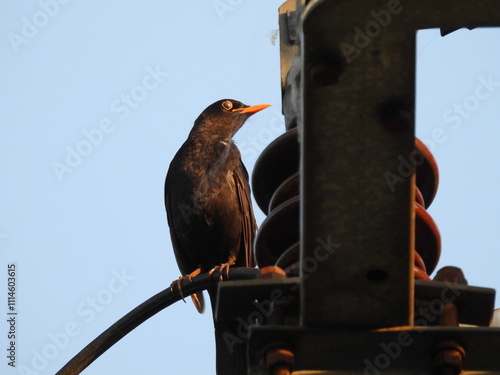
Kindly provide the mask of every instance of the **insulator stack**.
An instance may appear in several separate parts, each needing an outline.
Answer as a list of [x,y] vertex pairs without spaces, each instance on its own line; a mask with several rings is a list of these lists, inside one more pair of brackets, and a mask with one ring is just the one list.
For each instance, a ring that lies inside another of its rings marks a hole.
[[[240,284],[221,283],[220,294],[236,297],[242,301],[227,307],[255,305],[265,317],[251,329],[248,349],[250,374],[282,373],[310,374],[329,373],[458,374],[464,369],[468,373],[499,373],[496,349],[500,331],[488,328],[493,311],[495,291],[491,289],[468,286],[462,271],[454,266],[434,272],[440,257],[441,235],[427,210],[436,195],[439,177],[436,162],[427,147],[415,137],[414,115],[416,31],[432,26],[441,28],[442,35],[464,27],[471,28],[498,24],[500,10],[493,0],[487,0],[481,7],[461,0],[459,9],[455,0],[408,2],[397,16],[386,9],[386,3],[366,0],[352,1],[304,1],[288,0],[280,8],[280,38],[282,101],[287,132],[273,142],[263,151],[254,168],[252,183],[255,200],[267,217],[259,228],[254,246],[261,279],[246,287],[250,295],[245,303],[236,287]],[[359,43],[363,24],[369,29],[375,21],[366,22],[368,14],[379,20],[380,14],[391,15],[391,22],[378,29],[361,47]],[[408,345],[400,345],[402,336],[408,338]],[[242,312],[236,311],[230,316],[240,318]]]
[[435,160],[429,149],[416,137],[415,148],[419,158],[415,158],[416,164],[415,209],[415,246],[414,251],[415,263],[414,268],[415,278],[423,280],[431,280],[429,275],[434,271],[440,257],[441,247],[440,233],[435,223],[426,210],[432,202],[437,192],[439,177],[438,168]]
[[[255,250],[257,263],[260,268],[275,265],[285,270],[288,276],[298,276],[299,270],[300,210],[300,181],[299,172],[300,152],[297,127],[287,131],[268,146],[262,153],[255,165],[252,182],[255,199],[262,211],[268,215],[258,231],[255,243]],[[435,223],[426,210],[432,202],[437,191],[439,177],[437,165],[434,158],[428,148],[416,137],[415,146],[415,152],[408,165],[416,169],[415,200],[415,223],[414,270],[415,278],[423,280],[431,280],[429,276],[435,269],[440,256],[441,244],[439,231]]]
[[[272,265],[278,265],[286,271],[288,276],[291,268],[298,268],[299,256],[299,223],[300,215],[299,206],[300,202],[299,189],[299,172],[300,152],[297,127],[289,130],[272,142],[262,153],[256,163],[252,177],[253,192],[256,202],[264,213],[268,215],[260,227],[255,240],[255,252],[257,265],[261,268]],[[285,264],[282,263],[285,256]]]

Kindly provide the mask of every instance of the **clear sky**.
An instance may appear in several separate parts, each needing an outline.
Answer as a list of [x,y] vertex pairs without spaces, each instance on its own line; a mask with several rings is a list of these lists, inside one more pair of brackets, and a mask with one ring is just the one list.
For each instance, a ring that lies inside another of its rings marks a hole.
[[[44,0],[27,2],[3,2],[0,6],[0,132],[0,270],[2,315],[0,330],[0,348],[7,348],[7,266],[15,262],[17,274],[16,369],[10,368],[4,355],[0,356],[1,374],[53,374],[89,342],[127,312],[169,285],[178,275],[166,223],[163,199],[163,182],[171,159],[186,137],[194,120],[205,107],[220,98],[234,98],[250,105],[268,103],[274,106],[252,117],[235,137],[249,171],[266,145],[284,131],[281,107],[277,10],[282,1],[211,0],[202,2],[156,1],[149,2]],[[417,135],[428,144],[439,164],[441,179],[438,195],[429,211],[441,230],[443,249],[438,268],[449,264],[462,267],[470,285],[500,288],[498,273],[499,160],[500,57],[498,30],[460,31],[443,38],[434,30],[419,34],[418,59]],[[191,304],[179,303],[163,311],[127,336],[89,367],[83,374],[192,373],[214,374],[214,344],[210,313],[199,315]],[[256,208],[258,223],[263,221],[264,215]]]

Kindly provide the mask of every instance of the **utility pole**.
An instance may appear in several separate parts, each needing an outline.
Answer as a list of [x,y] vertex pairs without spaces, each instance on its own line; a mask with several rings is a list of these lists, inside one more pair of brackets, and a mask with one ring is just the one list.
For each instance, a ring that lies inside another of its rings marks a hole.
[[256,258],[261,271],[260,279],[219,283],[218,319],[241,321],[241,338],[248,341],[249,374],[424,374],[500,374],[500,329],[489,326],[493,313],[495,290],[468,285],[460,269],[446,266],[431,280],[429,276],[437,266],[441,249],[439,230],[426,210],[436,195],[439,177],[437,166],[431,153],[414,135],[416,32],[421,29],[440,28],[443,35],[463,27],[472,28],[500,25],[500,5],[497,0],[468,1],[460,0],[288,0],[280,8],[281,77],[286,132],[265,149],[256,164],[252,180],[256,201],[268,216],[258,231],[255,246]]

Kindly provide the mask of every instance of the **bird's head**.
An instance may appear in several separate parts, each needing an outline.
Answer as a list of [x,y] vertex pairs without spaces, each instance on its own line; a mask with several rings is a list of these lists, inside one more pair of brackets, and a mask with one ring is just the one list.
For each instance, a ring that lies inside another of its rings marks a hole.
[[212,104],[205,109],[196,120],[190,135],[198,133],[208,134],[228,140],[232,139],[234,135],[241,127],[248,118],[255,113],[260,111],[270,106],[269,104],[265,104],[248,106],[236,100],[228,99],[223,99]]

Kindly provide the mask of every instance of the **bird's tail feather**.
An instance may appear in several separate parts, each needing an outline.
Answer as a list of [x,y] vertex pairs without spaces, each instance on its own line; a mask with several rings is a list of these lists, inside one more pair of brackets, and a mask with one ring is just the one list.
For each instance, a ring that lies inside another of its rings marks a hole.
[[203,292],[198,292],[196,293],[191,295],[192,300],[197,310],[200,314],[203,314],[205,310],[205,303],[204,299]]

